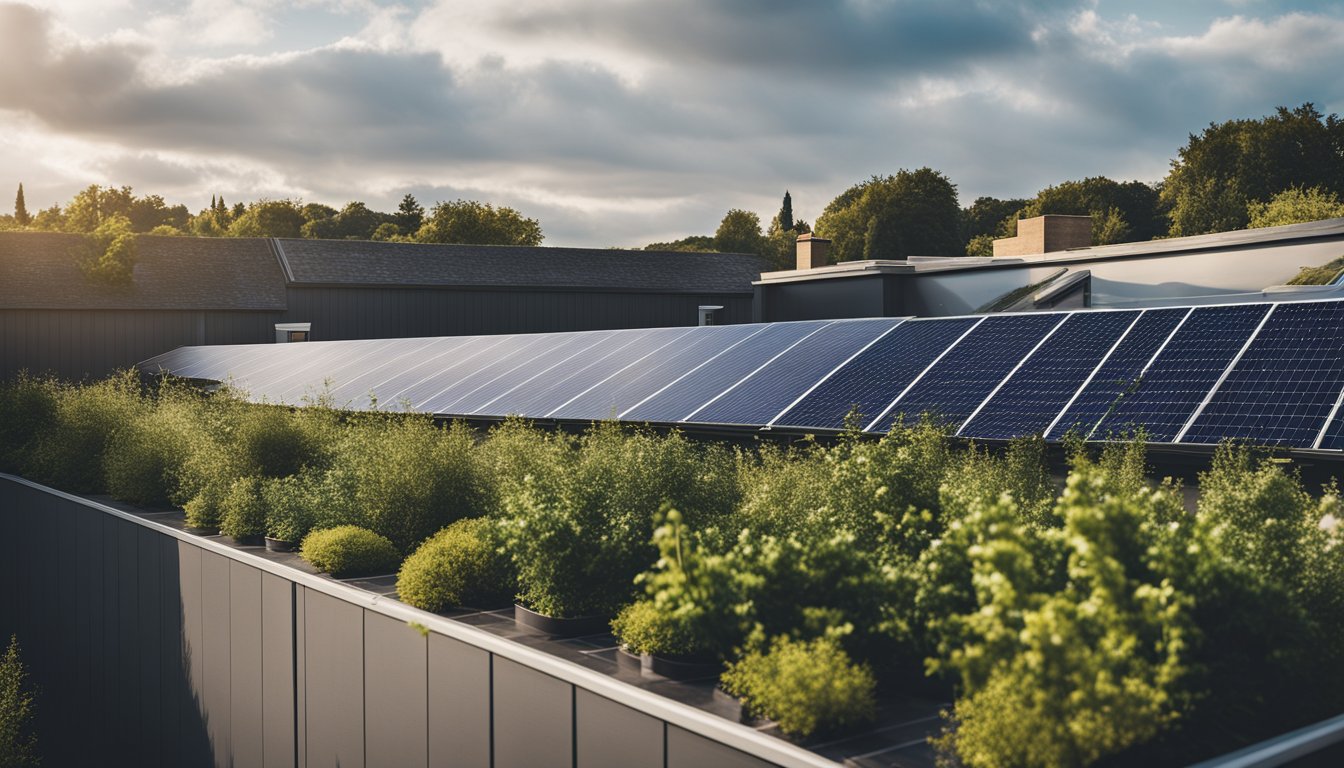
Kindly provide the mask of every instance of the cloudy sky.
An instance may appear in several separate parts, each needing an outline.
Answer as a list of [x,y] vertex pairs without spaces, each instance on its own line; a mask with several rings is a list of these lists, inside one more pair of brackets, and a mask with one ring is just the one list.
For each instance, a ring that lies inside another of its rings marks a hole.
[[1344,14],[1338,3],[1203,0],[1118,2],[915,0],[287,0],[46,0],[31,6],[0,1],[0,211],[9,212],[14,188],[23,181],[30,210],[65,201],[88,183],[128,185],[198,211],[218,192],[229,201],[288,197],[337,205],[356,198],[387,211],[409,190],[425,204],[462,197],[510,205],[541,221],[549,245],[628,246],[712,231],[728,207],[773,215],[785,188],[792,190],[796,214],[810,220],[842,189],[871,175],[929,165],[956,182],[964,206],[979,196],[1028,196],[1049,183],[1095,175],[1156,181],[1188,135],[1209,123],[1314,101],[1323,112],[1344,112]]

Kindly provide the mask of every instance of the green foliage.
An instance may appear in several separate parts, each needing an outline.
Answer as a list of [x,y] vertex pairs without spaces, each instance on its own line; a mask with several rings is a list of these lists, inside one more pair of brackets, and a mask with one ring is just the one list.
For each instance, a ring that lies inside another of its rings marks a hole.
[[654,559],[651,545],[653,516],[666,501],[679,507],[691,525],[707,527],[730,514],[737,497],[735,464],[723,449],[709,449],[708,455],[677,433],[661,438],[647,430],[626,431],[614,423],[596,425],[579,440],[575,452],[564,461],[544,464],[504,490],[503,503],[507,543],[518,569],[521,601],[539,612],[557,617],[613,613],[632,597],[634,577]]
[[611,623],[612,633],[629,652],[636,654],[656,654],[664,656],[693,656],[703,652],[704,640],[685,617],[677,613],[660,610],[652,600],[641,600],[627,606],[620,611]]
[[1333,218],[1344,217],[1344,205],[1336,192],[1319,187],[1309,188],[1291,187],[1276,194],[1266,202],[1249,202],[1247,211],[1249,228],[1258,228],[1310,222]]
[[14,210],[14,221],[21,227],[25,227],[31,222],[32,218],[27,210],[22,182],[20,182],[16,196]]
[[932,256],[955,256],[964,253],[964,242],[960,235],[961,215],[955,186],[941,173],[928,168],[913,171],[901,170],[894,176],[876,176],[847,190],[830,203],[816,222],[816,234],[832,241],[832,257],[836,262],[865,259],[901,259],[911,255]]
[[256,477],[245,477],[234,481],[230,486],[220,502],[220,532],[238,539],[263,535],[266,531],[267,515],[266,499],[263,494],[263,479]]
[[399,204],[396,212],[392,214],[393,222],[402,233],[413,233],[418,231],[423,223],[425,210],[411,193],[406,193]]
[[29,456],[39,436],[50,429],[56,417],[58,397],[61,388],[52,380],[34,378],[22,372],[16,379],[0,383],[0,471],[16,473],[25,471],[29,466]]
[[348,431],[335,461],[353,479],[356,504],[361,510],[368,527],[392,541],[403,552],[409,552],[424,539],[456,520],[484,514],[484,495],[478,482],[473,455],[475,436],[467,426],[457,422],[447,429],[437,428],[428,416],[398,416],[366,418]]
[[974,236],[968,240],[965,251],[965,255],[969,257],[982,258],[988,258],[993,256],[993,243],[996,238],[992,235],[984,234]]
[[35,693],[27,681],[28,674],[20,655],[20,647],[16,636],[12,636],[0,661],[0,764],[8,768],[24,768],[40,765],[41,760],[39,755],[33,721],[35,714]]
[[773,223],[781,230],[786,231],[794,231],[795,224],[793,215],[791,194],[786,189],[782,202],[781,208],[775,218]]
[[301,557],[316,568],[338,578],[383,574],[395,571],[401,558],[392,542],[372,531],[352,525],[345,525],[334,528],[313,531],[304,538],[300,550]]
[[1232,120],[1211,125],[1198,135],[1191,135],[1162,185],[1161,199],[1170,206],[1171,236],[1180,236],[1241,229],[1249,223],[1249,203],[1271,200],[1274,195],[1291,188],[1320,188],[1323,192],[1344,193],[1344,122],[1336,115],[1324,116],[1309,102],[1291,110],[1280,106],[1275,114],[1259,119]]
[[138,504],[164,506],[170,502],[183,462],[195,439],[195,433],[203,427],[197,417],[198,405],[196,398],[187,392],[164,389],[149,407],[116,426],[110,434],[104,464],[107,491],[112,497]]
[[127,372],[94,384],[82,386],[64,385],[54,387],[55,407],[53,417],[36,437],[25,467],[25,474],[42,483],[77,492],[94,493],[103,491],[106,474],[104,463],[107,447],[113,434],[120,426],[131,422],[144,413],[146,406],[140,395],[138,383],[133,374]]
[[970,549],[978,609],[961,616],[966,642],[952,649],[942,662],[959,673],[965,690],[956,703],[956,730],[942,739],[966,765],[1083,765],[1151,739],[1173,725],[1185,703],[1190,650],[1198,635],[1190,612],[1195,599],[1170,579],[1173,564],[1185,556],[1184,526],[1161,523],[1162,491],[1124,494],[1101,469],[1088,466],[1071,473],[1058,510],[1065,524],[1061,533],[1068,555],[1065,584],[1057,590],[1041,578],[1027,525],[1009,522],[1019,514],[1006,494],[990,518],[1001,522],[991,535]]
[[[303,214],[298,203],[289,199],[275,200],[263,199],[249,205],[241,215],[234,217],[227,227],[227,235],[231,237],[260,237],[297,238],[302,236],[302,228],[305,222]],[[216,221],[227,217],[222,214],[216,214]]]
[[866,665],[852,663],[845,651],[834,641],[822,638],[801,643],[782,636],[774,641],[767,652],[753,651],[729,667],[722,677],[723,688],[742,698],[747,710],[776,721],[784,733],[800,738],[816,735],[841,733],[871,722],[876,714],[875,679]]
[[223,502],[228,492],[229,486],[219,482],[212,482],[203,486],[184,503],[185,523],[188,527],[211,531],[218,531],[223,517]]
[[436,611],[451,607],[469,606],[483,608],[491,608],[508,602],[514,594],[516,583],[511,562],[498,541],[497,523],[489,518],[462,519],[441,530],[418,547],[403,563],[397,578],[398,599],[425,610]]
[[537,220],[525,217],[513,208],[474,201],[458,200],[451,202],[440,202],[434,206],[428,217],[414,235],[415,241],[423,243],[450,243],[492,245],[532,246],[541,245],[543,233]]
[[110,286],[125,286],[131,283],[138,252],[137,242],[128,219],[120,215],[106,217],[92,232],[86,235],[77,257],[78,266],[86,278],[94,282]]
[[[1004,221],[1009,219],[1016,220],[1018,212],[1030,202],[1025,199],[999,199],[991,197],[980,197],[969,207],[961,211],[961,236],[968,241],[967,255],[981,255],[971,253],[970,243],[985,237],[991,244],[993,238],[997,236]],[[992,255],[992,246],[989,251],[983,255]]]
[[273,539],[297,544],[313,529],[329,502],[325,476],[310,472],[305,472],[297,475],[265,480],[260,489],[265,517],[264,534]]
[[653,251],[692,252],[700,253],[717,251],[715,238],[711,236],[689,236],[676,241],[652,243],[646,246],[642,250]]
[[755,213],[739,209],[731,209],[725,214],[716,231],[714,238],[714,250],[725,253],[741,253],[760,254],[765,251],[766,242],[761,230],[760,218]]
[[1092,243],[1099,245],[1135,240],[1147,240],[1162,236],[1167,230],[1159,190],[1139,181],[1117,182],[1105,177],[1091,177],[1078,181],[1067,181],[1044,189],[1018,211],[1003,221],[999,229],[999,236],[1016,235],[1016,220],[1048,214],[1089,215],[1093,217]]
[[[352,201],[341,210],[328,215],[312,216],[308,210],[314,206],[304,206],[301,212],[306,220],[301,229],[302,236],[306,238],[366,240],[375,239],[375,232],[383,226],[390,225],[398,233],[391,215],[372,211],[362,202]],[[332,209],[326,206],[319,206],[319,210],[311,212],[324,214]]]
[[1288,285],[1329,285],[1339,280],[1344,270],[1344,256],[1333,260],[1319,267],[1303,267],[1295,277],[1288,281]]

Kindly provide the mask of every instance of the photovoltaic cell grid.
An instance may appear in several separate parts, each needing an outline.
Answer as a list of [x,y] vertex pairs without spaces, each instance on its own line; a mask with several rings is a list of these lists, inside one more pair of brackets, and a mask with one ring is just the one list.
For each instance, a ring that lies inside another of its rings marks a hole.
[[893,318],[709,327],[182,348],[140,364],[147,371],[232,382],[258,400],[295,403],[322,395],[340,407],[414,409],[448,416],[463,415],[701,423],[836,429],[852,409],[869,418],[871,431],[887,430],[898,414],[937,413],[953,422],[964,436],[1003,439],[1042,432],[1056,440],[1075,426],[1099,440],[1140,425],[1154,442],[1212,443],[1228,437],[1294,447],[1344,450],[1344,301],[903,320]]
[[1126,433],[1142,427],[1152,442],[1172,442],[1270,309],[1266,304],[1196,308],[1157,355],[1148,371],[1139,380],[1132,394],[1122,397],[1092,433],[1092,440]]

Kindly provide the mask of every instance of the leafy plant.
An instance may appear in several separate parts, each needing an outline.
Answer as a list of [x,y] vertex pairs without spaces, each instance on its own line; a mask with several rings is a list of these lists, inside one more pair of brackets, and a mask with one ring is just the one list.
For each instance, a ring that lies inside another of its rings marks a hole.
[[247,477],[233,481],[220,504],[220,533],[237,538],[260,536],[265,533],[267,513],[266,500],[263,494],[263,482],[261,478]]
[[111,433],[104,463],[107,490],[113,497],[134,503],[162,506],[168,504],[175,488],[182,464],[201,425],[196,417],[197,407],[192,396],[183,392],[163,390],[150,407],[117,426]]
[[98,492],[104,490],[105,478],[104,461],[107,447],[114,432],[144,412],[147,407],[140,395],[138,382],[133,373],[126,372],[93,384],[81,386],[64,385],[56,388],[54,418],[35,438],[25,473],[42,483],[78,492]]
[[210,530],[218,530],[222,521],[223,513],[222,506],[225,498],[228,493],[228,488],[218,483],[212,483],[204,487],[184,505],[185,519],[186,525],[195,528]]
[[775,720],[784,733],[804,739],[814,735],[840,733],[871,722],[876,715],[875,680],[867,665],[855,664],[833,639],[819,638],[804,642],[781,637],[774,641],[766,652],[752,651],[730,666],[721,678],[724,689],[740,697],[748,711]]
[[304,538],[300,550],[301,557],[315,567],[336,577],[348,577],[389,573],[395,570],[400,560],[400,556],[395,547],[389,540],[369,530],[350,525],[313,531]]
[[498,543],[494,520],[487,518],[475,518],[456,521],[420,545],[403,563],[397,578],[398,597],[403,601],[425,610],[436,611],[455,606],[493,607],[512,599],[516,584],[511,562]]
[[0,662],[0,764],[9,768],[23,768],[40,765],[36,736],[33,727],[35,693],[27,682],[27,672],[20,656],[20,647],[16,636],[12,636]]
[[51,428],[51,423],[55,420],[58,385],[50,380],[30,377],[26,373],[22,373],[12,381],[0,383],[0,471],[16,472],[23,471],[27,456],[38,436]]

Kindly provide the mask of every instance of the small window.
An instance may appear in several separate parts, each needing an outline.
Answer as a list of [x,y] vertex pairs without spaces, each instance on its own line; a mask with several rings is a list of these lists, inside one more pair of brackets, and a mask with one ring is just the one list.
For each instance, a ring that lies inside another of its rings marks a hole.
[[308,339],[308,331],[288,331],[288,342],[306,342]]
[[277,343],[304,342],[310,340],[311,323],[304,322],[302,323],[279,323],[275,324],[275,340]]

